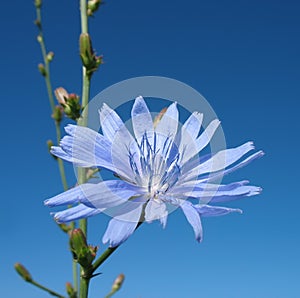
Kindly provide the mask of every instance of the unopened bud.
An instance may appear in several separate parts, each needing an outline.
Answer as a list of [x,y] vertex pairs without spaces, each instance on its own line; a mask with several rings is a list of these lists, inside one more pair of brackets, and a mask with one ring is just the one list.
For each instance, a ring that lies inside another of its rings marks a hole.
[[73,93],[69,94],[68,93],[64,88],[60,87],[55,90],[55,95],[58,101],[61,105],[67,117],[73,120],[77,120],[80,116],[81,111],[81,107],[79,97],[78,95]]
[[53,53],[52,51],[48,53],[46,57],[47,61],[50,62],[53,60],[54,56],[54,51]]
[[55,121],[59,123],[59,121],[60,123],[63,117],[63,111],[62,107],[58,106],[55,106],[52,116],[52,117]]
[[118,291],[121,287],[124,281],[125,277],[125,275],[124,274],[120,274],[115,280],[112,287],[112,292],[114,293]]
[[82,33],[80,36],[80,54],[82,61],[83,65],[88,69],[90,69],[94,64],[94,55],[92,47],[92,43],[90,37],[88,33]]
[[87,14],[90,16],[92,16],[94,12],[96,12],[101,4],[102,4],[102,0],[89,0],[87,6]]
[[47,143],[48,151],[50,151],[52,146],[54,145],[52,140],[47,140]]
[[69,282],[67,282],[66,285],[66,291],[69,297],[70,298],[75,298],[77,297],[76,292],[73,287],[71,283]]
[[41,62],[39,65],[38,63],[38,69],[42,75],[43,76],[45,77],[47,74],[45,67]]
[[86,238],[84,234],[81,229],[75,229],[71,231],[70,236],[70,247],[73,254],[73,258],[83,267],[86,268],[90,267],[92,263],[96,256],[97,248],[98,247],[89,246],[87,245]]
[[86,69],[88,74],[90,74],[90,75],[97,70],[100,64],[102,64],[102,56],[97,56],[95,55],[92,47],[92,43],[90,37],[88,33],[82,33],[80,36],[80,55],[82,62]]
[[37,36],[37,40],[40,44],[43,40],[43,37],[40,35]]
[[33,280],[30,274],[26,268],[21,264],[19,263],[17,263],[14,265],[15,269],[20,276],[27,282],[32,282]]
[[34,5],[35,3],[36,8],[40,8],[42,5],[42,0],[35,0]]
[[[34,22],[35,25],[39,28],[41,28],[41,24],[40,20],[36,19]],[[40,42],[40,41],[39,40],[39,42]]]
[[54,92],[58,102],[61,104],[66,104],[66,100],[68,99],[69,95],[68,93],[64,88],[60,87],[56,89],[55,90]]

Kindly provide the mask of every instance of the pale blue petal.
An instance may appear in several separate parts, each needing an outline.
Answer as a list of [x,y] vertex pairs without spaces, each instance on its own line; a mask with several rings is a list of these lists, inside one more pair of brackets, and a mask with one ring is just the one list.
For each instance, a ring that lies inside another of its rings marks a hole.
[[168,140],[171,142],[174,140],[177,132],[178,122],[178,113],[177,104],[173,102],[168,108],[157,125],[155,129],[156,133],[156,138],[157,138],[156,142],[157,144],[156,149],[162,151],[165,146],[166,148],[166,140]]
[[189,140],[196,140],[200,131],[203,119],[203,114],[198,112],[193,112],[190,117],[186,120],[181,129],[181,141],[184,143],[186,143],[186,138],[189,142]]
[[220,151],[214,155],[209,159],[203,163],[200,164],[196,167],[190,171],[182,175],[182,181],[190,180],[202,174],[219,171],[226,168],[236,162],[244,155],[250,151],[254,149],[253,142],[248,142],[238,147]]
[[200,131],[203,119],[203,114],[197,113],[199,112],[194,112],[186,121],[182,127],[181,132],[178,136],[179,139],[176,141],[179,145],[180,159],[179,163],[182,165],[186,160],[193,156],[197,154],[196,146],[195,142]]
[[83,198],[84,194],[83,196],[82,188],[79,186],[72,188],[51,198],[44,201],[44,204],[47,206],[52,207],[64,205],[70,205],[74,204],[79,203],[80,198]]
[[84,218],[87,218],[98,214],[102,212],[103,210],[88,207],[82,204],[79,205],[59,212],[55,212],[54,219],[59,223],[63,223],[73,221]]
[[120,220],[116,218],[111,219],[106,230],[102,240],[104,244],[109,242],[111,248],[112,247],[117,247],[129,238],[135,230],[137,226],[140,219],[143,207],[142,203],[139,207],[131,211],[132,212],[127,213],[127,217],[129,221]]
[[112,144],[114,140],[116,132],[118,132],[122,127],[123,129],[125,125],[116,112],[112,109],[106,104],[104,103],[102,108],[99,111],[101,127],[102,127],[103,134]]
[[152,146],[153,142],[153,132],[154,130],[152,118],[148,108],[142,96],[140,96],[136,98],[131,112],[132,122],[134,132],[137,142],[138,140],[139,144],[144,135],[147,135],[149,141]]
[[[217,193],[217,195],[215,195],[210,199],[210,203],[228,202],[231,201],[237,200],[243,198],[252,196],[260,194],[262,190],[262,188],[255,186],[247,186],[248,190],[248,192],[246,192],[246,185],[245,188],[242,190],[241,191],[241,193],[234,194],[232,192],[231,194],[227,193],[221,194],[223,193]],[[242,193],[243,190],[246,193]]]
[[141,188],[131,185],[123,181],[117,180],[110,180],[106,181],[103,181],[97,184],[86,183],[71,189],[52,198],[45,201],[45,205],[52,206],[67,205],[76,203],[80,202],[90,207],[99,208],[110,208],[119,205],[123,203],[131,197],[140,193],[142,190]]
[[167,224],[168,215],[165,216],[160,218],[160,222],[163,228],[165,228]]
[[168,213],[166,207],[165,203],[161,202],[163,201],[159,201],[152,199],[147,203],[145,210],[145,219],[147,222],[151,222],[155,220],[161,220],[161,219],[166,217]]
[[132,156],[135,160],[136,165],[139,171],[141,171],[141,167],[139,161],[139,149],[137,143],[115,111],[111,109],[108,105],[104,104],[100,112],[100,119],[102,127],[103,134],[112,142],[111,151],[112,165],[124,174],[120,175],[126,178],[126,180],[133,182],[135,177],[130,160],[129,156]]
[[184,213],[188,221],[191,225],[193,228],[195,235],[196,240],[199,242],[203,241],[202,240],[203,233],[201,221],[199,214],[197,211],[190,202],[186,201],[184,201],[180,206]]
[[216,130],[219,126],[221,122],[217,119],[216,119],[211,122],[200,136],[195,140],[190,140],[186,142],[185,149],[183,152],[183,156],[180,162],[181,166],[197,154],[202,150],[208,145]]
[[194,207],[201,216],[209,217],[214,216],[219,216],[226,215],[230,213],[235,212],[242,213],[242,211],[243,210],[230,208],[213,206],[205,205],[194,205]]
[[70,136],[66,136],[61,140],[60,145],[63,150],[76,161],[81,161],[88,166],[95,166],[104,167],[110,169],[115,169],[112,167],[111,154],[111,143],[107,139],[97,132],[86,127],[77,126],[73,125],[68,125],[65,129]]
[[250,181],[246,180],[235,182],[228,184],[213,184],[205,182],[201,180],[192,180],[179,184],[181,185],[177,185],[173,188],[172,189],[172,193],[182,193],[191,191],[195,190],[196,191],[226,191],[233,190],[241,186],[247,185]]
[[212,203],[219,202],[232,201],[240,198],[245,197],[256,195],[261,192],[261,188],[256,186],[241,185],[234,188],[231,187],[227,188],[225,186],[218,190],[217,188],[208,190],[207,189],[195,188],[189,191],[180,193],[178,191],[177,196],[181,196],[184,198],[192,197],[190,198],[196,198],[206,203],[209,201]]
[[229,174],[247,165],[253,161],[263,156],[264,156],[265,153],[262,151],[258,151],[250,156],[244,160],[240,162],[234,166],[225,170],[209,175],[208,176],[200,180],[205,181],[214,181],[219,178]]

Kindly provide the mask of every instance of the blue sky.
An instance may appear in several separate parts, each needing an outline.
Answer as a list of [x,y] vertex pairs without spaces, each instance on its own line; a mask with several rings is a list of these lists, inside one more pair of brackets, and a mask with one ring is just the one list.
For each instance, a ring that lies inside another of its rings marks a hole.
[[[104,54],[105,63],[93,77],[92,96],[114,83],[134,76],[153,75],[166,76],[187,83],[205,96],[221,120],[228,146],[235,146],[252,139],[258,148],[266,152],[265,157],[228,177],[233,181],[247,179],[264,189],[260,196],[227,204],[244,210],[244,215],[234,214],[225,217],[204,219],[204,241],[199,246],[194,239],[193,232],[181,212],[172,213],[165,231],[157,223],[142,226],[100,270],[103,274],[92,281],[91,297],[102,297],[109,289],[114,278],[122,271],[127,276],[124,288],[115,297],[165,298],[200,297],[210,298],[269,297],[300,297],[299,228],[299,162],[300,58],[300,5],[297,0],[205,1],[187,0],[133,1],[108,1],[90,22],[93,45],[99,54]],[[37,280],[63,293],[65,281],[71,281],[70,255],[65,235],[57,229],[49,214],[49,209],[43,206],[43,200],[62,190],[56,164],[48,155],[45,143],[47,139],[55,137],[43,81],[36,69],[41,57],[33,23],[35,16],[33,2],[16,0],[13,4],[5,0],[0,11],[1,37],[0,55],[2,72],[1,81],[2,111],[0,119],[2,128],[1,149],[2,165],[0,222],[2,235],[0,260],[1,294],[8,298],[21,297],[50,297],[24,282],[14,273],[13,264],[18,261],[26,265]],[[52,67],[53,87],[63,86],[71,92],[81,93],[80,62],[78,55],[79,14],[77,1],[45,1],[43,11],[47,48],[56,52]],[[103,215],[90,220],[90,242],[103,248],[101,240],[108,218]],[[73,168],[68,166],[69,184],[74,183]]]

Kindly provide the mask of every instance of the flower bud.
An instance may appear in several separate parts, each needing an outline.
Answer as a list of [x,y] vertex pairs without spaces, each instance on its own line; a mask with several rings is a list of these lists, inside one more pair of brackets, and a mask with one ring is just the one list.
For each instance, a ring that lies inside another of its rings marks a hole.
[[75,298],[77,297],[76,292],[73,287],[71,283],[69,282],[67,282],[66,285],[66,291],[69,297],[70,298]]
[[73,254],[73,258],[83,267],[86,268],[90,267],[92,263],[96,256],[97,248],[98,247],[89,246],[87,245],[86,238],[84,234],[81,229],[75,229],[71,231],[70,236],[70,248]]
[[[36,19],[34,22],[35,25],[39,28],[41,28],[41,23],[39,19]],[[40,41],[39,40],[39,42],[40,42]]]
[[60,123],[63,117],[63,111],[62,107],[58,106],[57,105],[54,109],[52,116],[52,117],[55,121],[59,123],[59,121]]
[[34,4],[36,8],[41,8],[42,4],[42,0],[35,0]]
[[88,74],[91,74],[97,70],[100,64],[102,64],[102,56],[97,56],[95,55],[92,47],[92,43],[90,37],[88,33],[82,33],[80,36],[80,55],[82,62],[83,66],[86,68]]
[[101,4],[102,4],[102,0],[89,0],[87,4],[87,12],[88,16],[92,16],[94,12],[96,12]]
[[94,65],[94,55],[92,47],[92,43],[90,37],[88,33],[82,33],[80,36],[80,55],[84,66],[89,69],[90,67]]
[[66,104],[66,100],[68,99],[69,95],[68,93],[64,88],[60,87],[56,89],[55,90],[54,92],[58,102],[63,105],[64,104]]
[[17,263],[14,265],[15,269],[20,276],[27,282],[32,282],[33,280],[30,274],[26,268],[21,264],[19,263]]
[[41,62],[39,65],[38,63],[38,68],[40,72],[42,75],[43,76],[45,77],[47,74],[45,67]]
[[73,120],[77,120],[80,116],[81,111],[81,107],[79,99],[79,96],[73,93],[69,94],[68,93],[64,88],[60,87],[55,90],[55,95],[59,103],[60,103],[63,108],[64,112],[66,116]]
[[125,275],[124,274],[120,274],[115,280],[112,287],[112,292],[114,293],[118,291],[121,287],[124,281],[125,277]]
[[43,37],[40,35],[37,36],[37,40],[40,44],[43,40]]
[[48,53],[46,57],[47,61],[50,62],[53,60],[54,56],[54,51],[53,53],[52,51]]

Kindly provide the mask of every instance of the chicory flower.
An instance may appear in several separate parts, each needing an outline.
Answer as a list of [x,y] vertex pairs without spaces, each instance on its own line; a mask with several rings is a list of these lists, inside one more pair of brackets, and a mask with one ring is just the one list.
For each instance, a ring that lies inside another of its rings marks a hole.
[[248,185],[248,181],[241,181],[228,184],[215,183],[220,177],[244,166],[263,155],[261,150],[245,158],[246,154],[254,149],[253,142],[248,142],[235,148],[226,149],[213,154],[209,154],[199,157],[199,152],[203,150],[209,143],[220,123],[217,119],[213,120],[200,135],[203,115],[194,111],[179,129],[179,115],[176,103],[172,103],[166,110],[159,121],[154,124],[146,103],[142,97],[137,97],[132,108],[131,115],[134,137],[129,131],[116,112],[105,104],[99,112],[102,134],[88,128],[69,124],[65,129],[67,134],[61,141],[59,147],[52,147],[52,154],[81,167],[99,167],[111,171],[118,179],[102,181],[98,183],[84,183],[45,201],[47,206],[73,205],[74,207],[55,213],[54,218],[61,223],[89,217],[104,212],[112,216],[103,238],[104,243],[108,242],[112,248],[124,242],[135,231],[140,221],[151,222],[158,219],[165,228],[168,215],[175,208],[181,208],[194,231],[196,240],[200,242],[203,234],[201,222],[201,217],[225,215],[234,212],[240,212],[242,210],[216,206],[213,203],[221,203],[255,195],[261,193],[261,188]]

